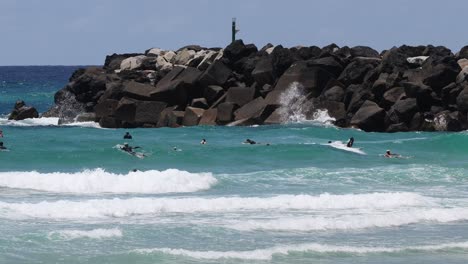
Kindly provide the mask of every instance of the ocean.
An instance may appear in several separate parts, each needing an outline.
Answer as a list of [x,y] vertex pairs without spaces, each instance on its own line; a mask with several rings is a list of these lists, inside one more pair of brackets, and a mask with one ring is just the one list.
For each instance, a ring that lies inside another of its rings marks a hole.
[[[55,118],[42,118],[15,122],[6,120],[17,99],[22,99],[42,112],[52,105],[54,93],[65,85],[70,75],[77,67],[0,67],[0,126],[4,134],[3,141],[10,151],[0,151],[0,263],[96,263],[405,263],[468,263],[468,133],[368,133],[352,129],[339,129],[321,120],[298,120],[284,125],[243,127],[199,127],[147,129],[102,129],[92,123],[77,123],[59,127]],[[120,151],[116,146],[125,143],[142,148],[136,150],[147,156],[142,159]],[[343,141],[355,137],[354,152],[334,141]],[[387,149],[399,154],[401,158],[384,158]],[[260,143],[255,145],[241,144],[248,138]],[[130,141],[122,138],[127,130],[134,137]],[[199,145],[202,138],[207,140],[207,145]]]

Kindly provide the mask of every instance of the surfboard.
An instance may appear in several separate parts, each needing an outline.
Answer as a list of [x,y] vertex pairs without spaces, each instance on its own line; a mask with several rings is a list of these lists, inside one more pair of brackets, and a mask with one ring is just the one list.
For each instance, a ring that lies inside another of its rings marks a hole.
[[333,148],[345,151],[351,152],[362,155],[366,155],[366,153],[359,148],[351,147],[346,147],[348,146],[344,143],[339,141],[334,141],[334,142],[326,144],[324,145],[327,145]]

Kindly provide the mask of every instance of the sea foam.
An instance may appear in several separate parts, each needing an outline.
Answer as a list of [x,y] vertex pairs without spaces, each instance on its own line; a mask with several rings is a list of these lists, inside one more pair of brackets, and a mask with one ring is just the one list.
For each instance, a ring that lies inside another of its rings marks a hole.
[[48,238],[51,240],[57,240],[55,239],[64,240],[69,240],[85,238],[92,239],[100,239],[113,238],[122,237],[122,231],[116,227],[111,229],[104,229],[82,230],[65,230],[53,231],[48,234]]
[[82,219],[93,218],[126,217],[136,215],[154,215],[168,213],[192,213],[203,212],[210,213],[264,211],[273,210],[279,211],[316,210],[367,209],[365,210],[384,209],[428,205],[431,199],[417,194],[409,193],[373,193],[369,194],[343,195],[332,195],[326,194],[318,196],[302,195],[284,195],[263,198],[259,197],[230,197],[208,198],[138,198],[122,199],[118,198],[110,199],[96,199],[80,201],[61,200],[57,201],[45,201],[37,203],[12,203],[0,202],[0,216],[16,218],[28,217],[37,218],[62,219]]
[[0,172],[0,187],[23,189],[31,189],[52,192],[77,193],[87,194],[92,193],[151,193],[156,194],[161,193],[182,192],[194,192],[208,189],[218,182],[211,173],[191,173],[174,169],[170,169],[163,171],[154,170],[130,172],[126,174],[115,174],[98,168],[93,170],[87,170],[75,173],[63,173],[59,172],[51,173],[40,173],[35,171],[27,172]]
[[419,251],[423,252],[428,251],[440,251],[454,249],[468,249],[468,242],[461,242],[457,243],[450,243],[434,245],[425,245],[405,247],[366,247],[344,246],[331,245],[314,243],[307,244],[289,245],[277,246],[269,248],[252,250],[250,251],[194,251],[182,249],[161,248],[145,249],[140,249],[131,251],[138,254],[166,254],[193,258],[196,259],[238,259],[261,260],[271,260],[276,255],[288,255],[295,252],[314,253],[319,253],[323,254],[330,253],[338,253],[354,255],[358,254],[362,255],[376,253],[391,253],[409,251]]

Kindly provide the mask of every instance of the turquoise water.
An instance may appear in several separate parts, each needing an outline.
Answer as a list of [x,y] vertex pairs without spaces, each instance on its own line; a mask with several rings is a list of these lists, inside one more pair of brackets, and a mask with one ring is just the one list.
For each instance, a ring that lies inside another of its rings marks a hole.
[[[386,134],[336,128],[312,122],[274,126],[246,127],[201,127],[128,130],[135,138],[126,142],[139,147],[148,157],[140,159],[120,151],[114,147],[124,142],[122,136],[127,130],[99,129],[86,124],[71,126],[47,126],[55,120],[40,119],[22,122],[9,122],[0,118],[0,125],[6,137],[2,139],[10,150],[0,154],[0,263],[468,263],[468,133],[406,133]],[[360,154],[329,146],[328,141],[343,141],[352,136],[356,139],[355,146],[365,153]],[[381,156],[388,149],[404,157],[389,159]],[[241,144],[247,137],[263,144],[251,145]],[[198,144],[202,138],[207,138],[208,145]]]

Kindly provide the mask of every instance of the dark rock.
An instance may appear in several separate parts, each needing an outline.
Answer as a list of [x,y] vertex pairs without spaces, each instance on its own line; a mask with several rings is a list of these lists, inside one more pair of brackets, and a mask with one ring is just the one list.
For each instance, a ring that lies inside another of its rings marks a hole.
[[212,104],[224,94],[224,90],[222,87],[214,85],[210,85],[206,87],[204,91],[204,96],[209,104]]
[[73,82],[69,83],[68,88],[76,97],[79,102],[84,102],[84,103],[92,101],[96,102],[95,94],[106,89],[106,77],[103,69],[95,67],[90,67],[85,70],[85,72],[75,79]]
[[462,47],[458,54],[458,59],[468,59],[468,46],[464,46],[463,49]]
[[356,46],[352,48],[351,49],[351,56],[356,57],[372,57],[379,58],[380,56],[380,54],[375,50],[369,47],[365,46]]
[[439,93],[441,89],[449,84],[455,80],[461,69],[454,57],[433,58],[431,57],[423,64],[422,69],[425,77],[423,83],[431,87],[435,92]]
[[221,61],[217,60],[210,65],[201,75],[199,79],[199,82],[202,86],[217,85],[223,86],[227,81],[231,75],[232,71],[223,63]]
[[227,46],[224,50],[223,57],[229,59],[230,63],[234,63],[244,57],[248,57],[251,54],[255,52],[256,53],[257,51],[255,46],[255,50],[251,45],[248,46],[244,45],[243,41],[239,39],[240,40],[236,40]]
[[308,67],[306,62],[302,61],[293,64],[280,78],[277,82],[275,86],[274,90],[284,91],[290,88],[292,84],[296,83],[302,87],[305,93],[312,93],[312,96],[315,97],[319,96],[330,80],[333,79],[333,75],[325,70],[319,67],[314,66],[312,67]]
[[265,125],[271,125],[280,124],[283,122],[282,117],[282,110],[279,108],[277,108],[264,122]]
[[409,98],[405,99],[401,99],[396,102],[392,107],[391,109],[395,111],[398,116],[400,121],[407,123],[411,122],[410,121],[413,117],[415,113],[419,110],[416,99],[414,98]]
[[158,120],[156,127],[168,127],[169,125],[169,119],[171,115],[171,114],[176,108],[176,106],[172,106],[164,109],[161,113]]
[[255,89],[251,87],[231,87],[227,92],[226,102],[230,103],[234,103],[238,105],[238,106],[242,106],[253,100],[255,95]]
[[135,100],[134,100],[127,98],[122,98],[119,102],[115,110],[114,115],[115,118],[122,121],[133,122],[135,121],[136,105]]
[[96,105],[94,111],[96,115],[97,118],[105,117],[113,115],[117,106],[119,102],[119,101],[112,99],[108,99],[100,102]]
[[440,57],[453,56],[453,54],[450,49],[447,48],[442,46],[437,46],[435,47],[431,45],[428,45],[422,54],[423,56]]
[[357,84],[362,83],[365,76],[368,72],[376,67],[379,63],[379,61],[374,59],[354,59],[343,71],[337,80],[347,85],[353,84]]
[[220,124],[225,124],[232,121],[234,117],[234,112],[237,108],[237,105],[234,103],[230,102],[226,102],[220,104],[217,109],[217,123]]
[[408,54],[403,53],[403,51],[398,48],[392,48],[384,53],[381,64],[379,66],[381,72],[390,73],[401,71],[405,71],[410,66],[407,62],[407,58],[410,57],[414,57],[412,56],[408,56]]
[[339,86],[333,86],[333,87],[325,91],[324,90],[323,96],[326,100],[330,101],[334,101],[341,102],[344,100],[345,93],[343,88]]
[[262,86],[266,84],[273,84],[274,81],[273,68],[272,62],[270,57],[262,57],[258,62],[251,74],[253,78],[258,85]]
[[365,131],[384,131],[384,126],[385,110],[381,108],[375,103],[371,101],[367,100],[362,105],[356,113],[351,120],[350,125],[355,126]]
[[462,85],[458,85],[454,83],[451,83],[442,89],[441,94],[441,98],[445,106],[457,104],[457,97],[463,89],[463,87]]
[[133,81],[127,81],[122,84],[123,88],[122,93],[123,91],[123,95],[132,98],[139,100],[148,100],[152,99],[151,94],[155,92],[156,88],[156,87],[153,86],[148,84],[144,84]]
[[391,89],[384,93],[380,106],[387,110],[393,105],[400,99],[404,96],[405,96],[405,89],[402,87],[395,87]]
[[216,109],[210,109],[205,111],[204,112],[202,117],[200,120],[199,125],[216,125],[217,114],[218,110]]
[[38,112],[34,107],[28,106],[25,105],[24,101],[21,100],[16,102],[13,110],[9,116],[8,120],[22,120],[30,118],[38,118],[39,116]]
[[309,66],[316,66],[322,68],[331,73],[337,77],[340,75],[343,70],[343,66],[333,57],[329,56],[331,57],[325,57],[308,61],[307,64]]
[[151,101],[137,101],[136,103],[135,122],[139,123],[156,124],[158,123],[160,117],[162,112],[166,107],[167,104],[163,102]]
[[468,112],[468,87],[465,87],[459,94],[456,101],[457,103],[458,109],[463,112]]
[[190,67],[185,68],[176,67],[158,83],[156,87],[150,95],[153,100],[168,102],[170,104],[186,105],[189,99],[190,94],[200,94],[203,92],[197,91],[199,92],[192,91],[199,86],[197,86],[197,81],[201,73],[198,69]]
[[374,83],[372,87],[372,91],[376,98],[381,98],[386,91],[391,88],[395,86],[401,79],[399,72],[398,72],[390,74],[386,73],[381,73],[378,78]]
[[239,120],[249,118],[249,119],[253,119],[255,120],[257,124],[261,123],[272,113],[264,113],[264,111],[267,106],[264,99],[261,97],[257,97],[256,99],[251,101],[235,111],[234,116],[235,114],[235,120]]
[[426,111],[430,109],[431,105],[434,103],[432,95],[432,89],[429,87],[423,84],[407,82],[403,82],[402,84],[404,87],[406,96],[412,98],[416,98],[417,102],[417,104],[422,111]]
[[167,126],[170,127],[174,128],[179,127],[182,125],[183,119],[185,115],[185,112],[183,111],[172,111],[168,113],[167,120]]
[[293,55],[289,49],[285,48],[284,49],[281,45],[277,45],[279,46],[276,46],[271,54],[273,69],[275,77],[276,76],[281,76],[291,65],[295,60],[293,57]]
[[108,116],[100,118],[99,123],[99,125],[103,128],[118,128],[121,126],[121,122],[115,118],[113,117],[106,117]]
[[386,130],[387,133],[404,132],[410,131],[409,130],[408,126],[404,123],[399,123],[397,124],[391,124]]
[[319,47],[315,46],[310,46],[312,47],[300,47],[298,50],[297,54],[300,58],[302,60],[307,60],[317,58],[319,57],[322,51]]
[[311,109],[307,116],[307,119],[311,120],[316,112],[318,111],[316,110],[326,110],[329,116],[335,119],[334,124],[338,126],[342,127],[346,125],[346,120],[347,114],[344,103],[335,101],[319,100],[321,101],[312,99],[313,101]]
[[204,98],[196,98],[192,100],[191,106],[195,108],[208,109],[209,107],[206,99]]
[[187,107],[185,111],[184,117],[182,123],[185,126],[194,126],[198,125],[199,122],[203,115],[205,111],[204,109],[192,107]]
[[[360,109],[362,104],[367,100],[371,100],[372,99],[372,95],[369,90],[364,87],[360,85],[350,85],[346,91],[345,98],[345,105],[347,101],[346,97],[350,97],[349,104],[347,104],[347,111],[350,113],[354,113]],[[349,93],[351,93],[351,98],[349,94]]]

